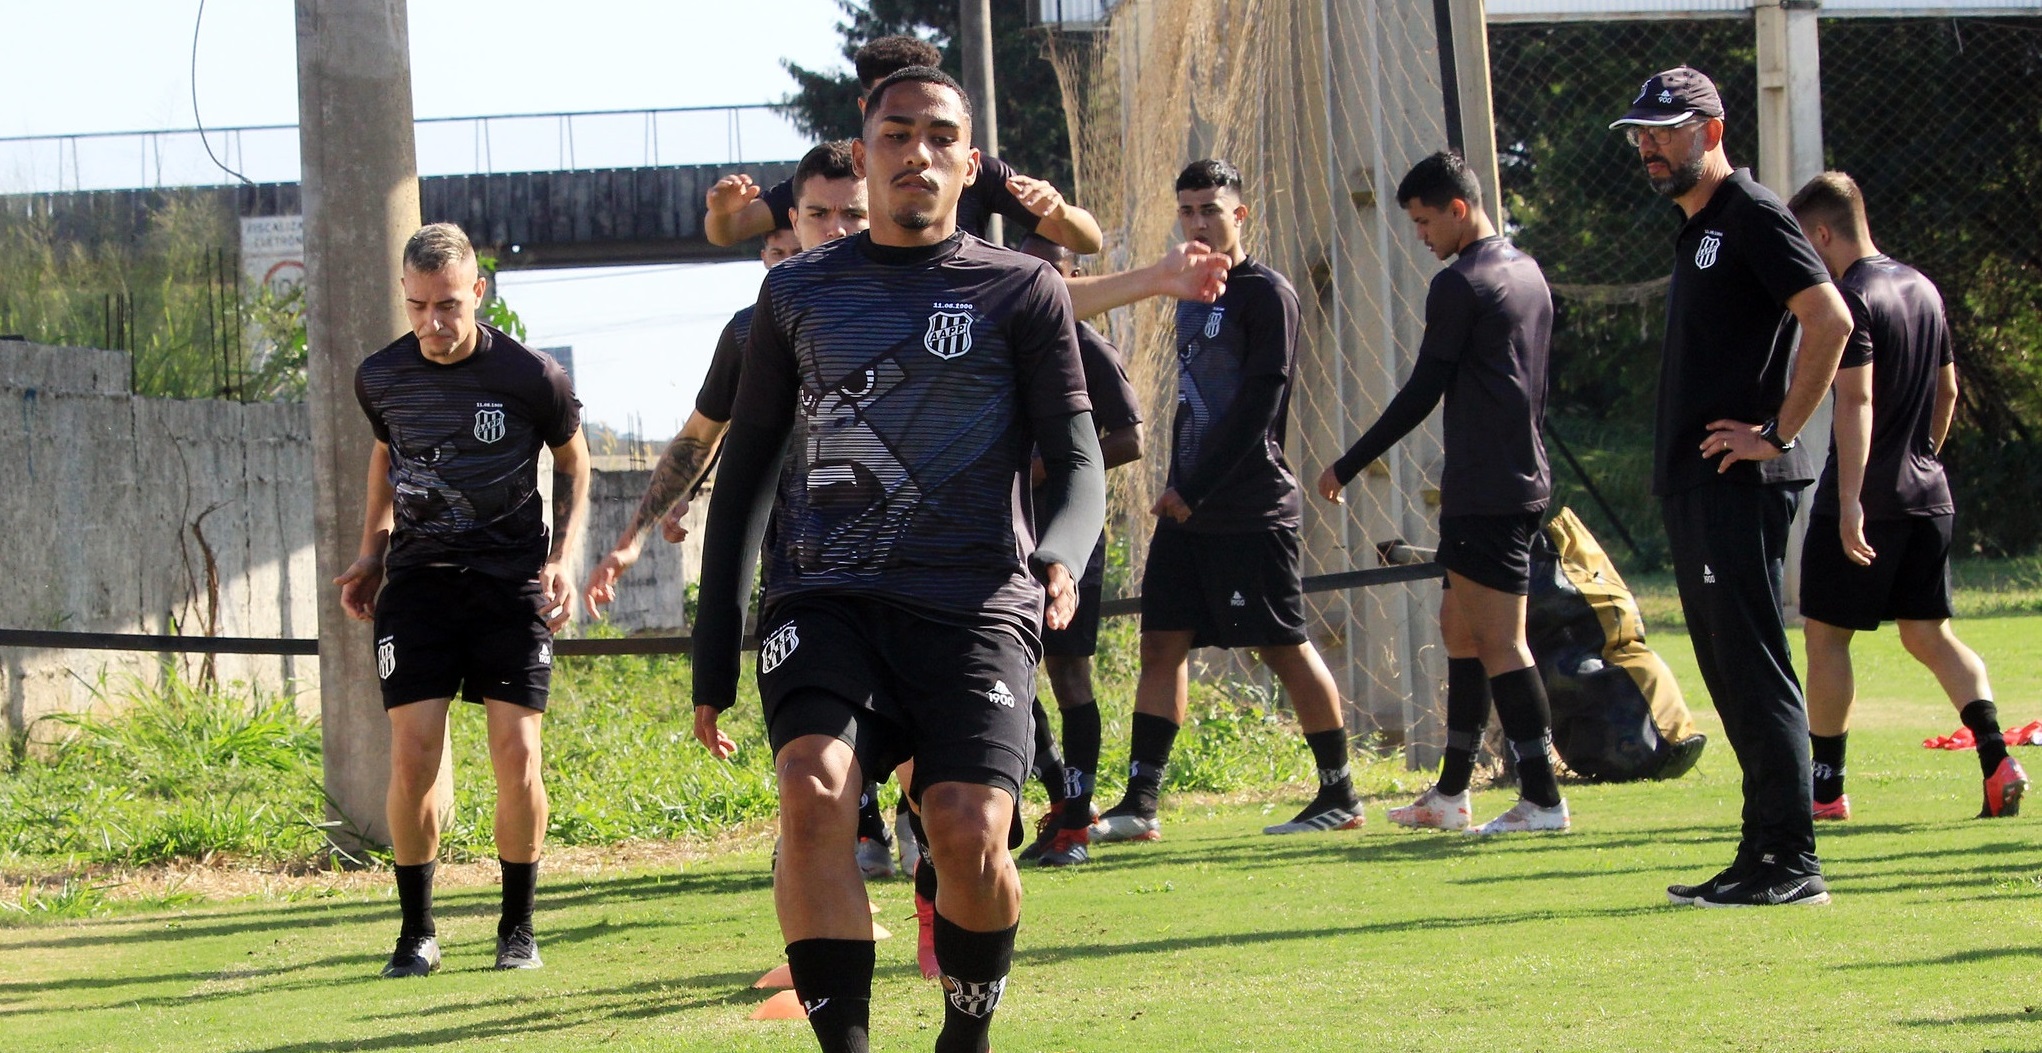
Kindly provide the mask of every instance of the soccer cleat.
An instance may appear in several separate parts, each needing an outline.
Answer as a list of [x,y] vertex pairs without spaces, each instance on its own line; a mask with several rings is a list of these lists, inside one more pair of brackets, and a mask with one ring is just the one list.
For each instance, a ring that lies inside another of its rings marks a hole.
[[1709,878],[1697,884],[1677,884],[1667,886],[1668,901],[1674,905],[1692,905],[1704,894],[1724,883],[1738,880],[1751,869],[1740,860]]
[[861,837],[857,842],[856,855],[858,866],[866,879],[892,878],[896,873],[891,846],[879,839]]
[[1984,806],[1978,818],[2012,817],[2018,814],[2021,799],[2027,785],[2026,775],[2020,764],[2010,756],[2003,759],[1992,774],[1984,780]]
[[1452,831],[1466,830],[1471,820],[1469,796],[1465,790],[1455,795],[1441,794],[1435,786],[1425,791],[1412,804],[1390,809],[1386,815],[1396,825],[1411,828],[1428,828]]
[[1572,827],[1567,802],[1563,798],[1558,805],[1549,808],[1540,806],[1521,797],[1510,809],[1495,818],[1468,832],[1473,835],[1488,836],[1506,833],[1552,831],[1566,831]]
[[533,932],[522,925],[514,928],[508,937],[499,936],[496,945],[495,969],[500,970],[540,969],[543,965]]
[[1290,821],[1265,827],[1263,833],[1270,835],[1282,835],[1356,829],[1366,822],[1362,804],[1357,800],[1338,802],[1315,799]]
[[435,937],[400,937],[390,959],[380,974],[385,978],[422,977],[438,971],[441,965],[441,953]]
[[936,980],[941,973],[937,962],[934,941],[934,926],[935,910],[933,902],[918,892],[913,896],[918,927],[917,942],[917,962],[924,980]]
[[896,856],[898,863],[898,872],[909,878],[913,878],[920,860],[921,850],[909,812],[903,811],[896,813],[894,824]]
[[1817,821],[1844,821],[1852,818],[1848,794],[1842,794],[1836,800],[1828,802],[1814,801],[1812,807],[1812,818]]
[[1160,821],[1154,816],[1145,817],[1135,814],[1115,814],[1109,811],[1088,828],[1091,842],[1106,843],[1129,841],[1160,841]]
[[1065,802],[1060,801],[1051,804],[1036,822],[1036,838],[1019,852],[1018,859],[1023,862],[1033,861],[1042,855],[1047,849],[1061,828],[1061,822],[1065,807]]
[[1049,845],[1035,860],[1039,867],[1065,867],[1089,863],[1089,828],[1058,829]]
[[1725,881],[1718,881],[1695,897],[1692,903],[1703,908],[1719,908],[1820,905],[1829,903],[1830,899],[1825,880],[1819,875],[1796,875],[1770,868],[1764,868],[1744,876]]
[[1698,733],[1678,741],[1666,743],[1663,750],[1661,766],[1650,777],[1656,780],[1668,780],[1678,778],[1692,769],[1702,756],[1707,740],[1706,735]]

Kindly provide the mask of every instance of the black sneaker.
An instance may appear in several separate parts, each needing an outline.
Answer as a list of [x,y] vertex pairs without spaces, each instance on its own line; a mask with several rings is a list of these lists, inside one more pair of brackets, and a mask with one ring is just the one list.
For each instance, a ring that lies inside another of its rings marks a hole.
[[1669,780],[1681,777],[1692,769],[1703,754],[1707,741],[1706,735],[1698,733],[1678,741],[1665,743],[1660,767],[1650,777],[1656,780]]
[[500,936],[497,941],[495,969],[500,970],[537,969],[543,965],[532,931],[523,925],[513,929],[508,937]]
[[1704,895],[1724,883],[1737,881],[1752,868],[1740,860],[1705,881],[1695,884],[1678,884],[1666,886],[1669,903],[1675,905],[1693,905]]
[[383,978],[423,977],[437,971],[441,965],[441,953],[434,936],[406,937],[400,936],[390,959],[381,972]]
[[1819,875],[1796,875],[1768,868],[1742,878],[1718,883],[1695,899],[1696,905],[1706,908],[1817,905],[1830,903],[1830,898],[1825,880]]

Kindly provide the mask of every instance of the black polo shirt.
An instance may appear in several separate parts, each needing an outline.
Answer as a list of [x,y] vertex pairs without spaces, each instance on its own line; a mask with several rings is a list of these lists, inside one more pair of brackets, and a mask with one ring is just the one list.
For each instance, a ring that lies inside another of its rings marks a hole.
[[[996,156],[982,156],[980,171],[974,183],[964,189],[957,203],[957,228],[983,239],[991,216],[998,215],[1029,233],[1034,232],[1041,221],[1006,186],[1007,180],[1020,173]],[[793,229],[789,213],[797,204],[791,177],[764,191],[762,197],[772,214],[776,229]]]
[[1454,363],[1454,378],[1446,393],[1443,435],[1442,515],[1517,515],[1545,509],[1550,496],[1550,471],[1540,435],[1547,389],[1548,359],[1553,312],[1551,295],[1537,262],[1498,235],[1472,242],[1432,281],[1426,304],[1426,332],[1419,353]]
[[[1914,268],[1883,254],[1858,260],[1838,281],[1839,291],[1853,315],[1854,329],[1839,370],[1872,366],[1872,428],[1860,503],[1868,521],[1952,514],[1954,507],[1944,470],[1933,449],[1932,430],[1939,370],[1953,361],[1942,298],[1933,283]],[[1814,514],[1838,515],[1836,446],[1832,437],[1828,461],[1815,491]]]
[[1704,458],[1701,449],[1710,422],[1724,418],[1758,424],[1776,416],[1785,397],[1798,325],[1785,303],[1798,292],[1829,281],[1823,263],[1779,198],[1752,178],[1748,169],[1738,169],[1718,188],[1707,204],[1684,224],[1677,237],[1662,356],[1655,435],[1653,493],[1663,497],[1707,484],[1805,484],[1815,479],[1814,460],[1805,443],[1779,458],[1762,462],[1741,462],[1719,475],[1717,457]]

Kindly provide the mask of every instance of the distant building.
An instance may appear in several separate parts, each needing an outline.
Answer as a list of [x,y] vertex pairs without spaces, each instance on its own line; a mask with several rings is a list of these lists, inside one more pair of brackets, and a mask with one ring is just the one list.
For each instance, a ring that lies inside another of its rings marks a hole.
[[572,382],[575,378],[575,372],[572,345],[543,348],[538,349],[554,358],[560,365],[566,373]]

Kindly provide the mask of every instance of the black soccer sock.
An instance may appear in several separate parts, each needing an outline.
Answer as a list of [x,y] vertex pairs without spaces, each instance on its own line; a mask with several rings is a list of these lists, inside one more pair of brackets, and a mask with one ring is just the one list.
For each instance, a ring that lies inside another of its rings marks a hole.
[[532,932],[532,920],[535,907],[536,887],[539,865],[537,860],[527,863],[513,863],[499,858],[502,874],[502,910],[498,928],[498,936],[507,939],[515,928],[522,927],[528,932]]
[[1334,728],[1316,732],[1306,733],[1304,737],[1313,755],[1320,787],[1318,799],[1352,805],[1356,799],[1352,786],[1348,755],[1348,745],[1344,728]]
[[1083,705],[1061,709],[1062,735],[1064,741],[1066,784],[1066,806],[1062,824],[1065,829],[1079,829],[1090,825],[1096,772],[1101,748],[1102,724],[1100,711],[1096,702],[1089,702]]
[[1482,731],[1489,718],[1491,699],[1489,678],[1478,658],[1449,658],[1448,663],[1446,718],[1447,740],[1437,787],[1441,794],[1456,795],[1467,791]]
[[921,828],[919,816],[915,815],[910,822],[915,831],[919,848],[919,858],[913,874],[913,883],[915,894],[933,904],[938,890],[938,879],[935,866],[929,852],[927,839]]
[[1167,765],[1180,725],[1163,717],[1137,712],[1132,717],[1129,779],[1123,798],[1113,811],[1123,814],[1129,813],[1152,818],[1157,814],[1161,786],[1167,772]]
[[869,839],[890,844],[891,838],[878,803],[879,785],[876,781],[868,780],[862,786],[858,817],[857,836],[861,839]]
[[1059,754],[1045,708],[1038,697],[1032,706],[1035,756],[1034,770],[1044,786],[1049,802],[1053,805],[1063,802],[1067,796],[1065,761]]
[[1960,719],[1965,727],[1972,730],[1977,744],[1978,757],[1983,774],[1989,777],[2007,756],[2007,749],[1999,722],[1995,703],[1988,699],[1979,699],[1966,704],[1960,711]]
[[1561,796],[1550,758],[1550,710],[1542,679],[1536,667],[1526,667],[1490,678],[1490,687],[1498,717],[1516,756],[1521,795],[1535,804],[1549,808],[1559,805]]
[[1834,736],[1821,736],[1810,733],[1813,801],[1824,804],[1836,801],[1844,792],[1846,742],[1847,733]]
[[994,932],[974,932],[959,927],[939,913],[934,918],[934,946],[946,1002],[944,1025],[934,1044],[935,1053],[988,1053],[991,1018],[1001,1000],[1010,968],[1018,925]]
[[402,913],[401,938],[436,937],[436,925],[432,911],[434,878],[437,862],[427,862],[422,864],[394,866],[396,884]]
[[797,997],[801,1000],[823,1053],[868,1053],[869,1010],[875,961],[873,941],[817,938],[795,941],[785,948]]

